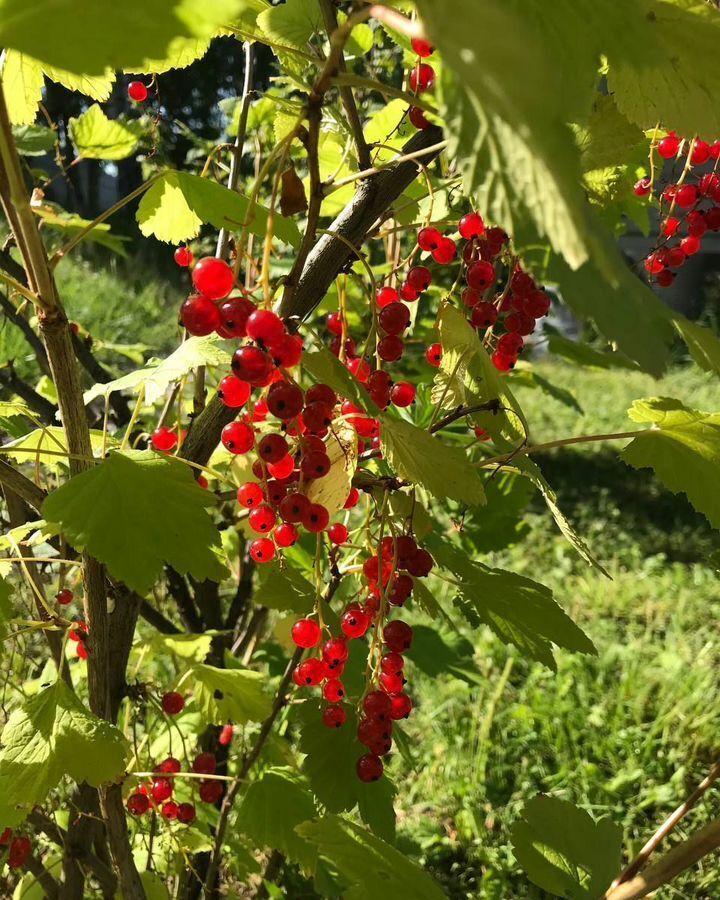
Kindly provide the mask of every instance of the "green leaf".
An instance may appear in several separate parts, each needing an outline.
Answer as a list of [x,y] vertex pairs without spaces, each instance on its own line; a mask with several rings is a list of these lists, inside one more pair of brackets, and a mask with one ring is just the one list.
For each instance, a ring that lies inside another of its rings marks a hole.
[[629,121],[618,109],[612,96],[600,94],[596,97],[587,124],[578,128],[576,134],[581,152],[584,171],[616,166],[624,166],[632,163],[641,164],[648,152],[648,142],[642,129]]
[[559,402],[582,415],[583,411],[576,398],[570,391],[557,385],[545,378],[533,369],[521,368],[513,371],[511,380],[515,386],[521,386],[527,388],[539,389]]
[[483,484],[477,470],[461,448],[444,443],[427,432],[405,421],[382,414],[380,418],[382,443],[388,463],[400,477],[413,483],[421,485],[437,498],[448,498],[464,504],[482,504],[484,500]]
[[257,18],[257,26],[266,37],[262,38],[268,43],[287,46],[302,50],[307,49],[307,44],[312,35],[322,30],[323,26],[323,19],[318,0],[288,0],[283,4],[266,10],[260,13]]
[[623,30],[625,39],[616,41],[606,40],[606,49],[609,65],[608,84],[618,107],[626,117],[644,129],[653,128],[659,121],[665,127],[690,136],[697,134],[714,134],[720,131],[720,111],[715,100],[720,88],[720,77],[713,60],[720,36],[720,24],[715,9],[701,3],[667,2],[651,2],[638,2],[635,9],[623,7],[617,10],[619,18],[609,17],[609,23],[618,31]]
[[157,649],[166,654],[174,654],[180,658],[197,662],[201,662],[206,659],[211,647],[213,637],[217,632],[210,631],[199,634],[154,634],[152,640]]
[[252,839],[258,848],[266,848],[279,851],[301,867],[306,876],[312,874],[317,863],[318,852],[316,847],[297,833],[296,826],[313,818],[317,814],[313,798],[304,779],[290,768],[270,768],[263,773],[261,777],[249,785],[238,810],[235,827]]
[[47,65],[59,67],[70,72],[98,75],[104,73],[107,68],[120,69],[141,65],[146,58],[165,58],[173,39],[180,37],[207,39],[221,26],[230,24],[242,6],[241,0],[128,0],[120,4],[109,4],[104,0],[85,0],[82,6],[82,27],[78,28],[78,7],[72,0],[45,0],[30,4],[17,0],[0,0],[0,46],[11,48],[30,55]]
[[555,333],[550,333],[548,339],[548,349],[551,353],[562,357],[576,364],[598,368],[607,369],[615,368],[636,370],[637,366],[632,360],[619,353],[599,350],[579,341],[571,340]]
[[471,509],[466,513],[464,535],[475,553],[484,553],[500,550],[517,543],[525,536],[529,528],[524,518],[524,513],[533,493],[531,485],[528,480],[512,472],[501,472],[485,482],[486,504],[482,509]]
[[680,401],[667,398],[654,398],[645,400],[636,400],[628,413],[632,420],[639,423],[651,423],[654,427],[634,439],[621,453],[622,460],[636,468],[652,468],[661,482],[674,493],[685,493],[692,505],[716,528],[720,528],[720,484],[717,475],[720,464],[720,413],[706,413],[685,407]]
[[379,412],[378,408],[373,402],[358,380],[350,373],[334,354],[322,346],[304,351],[302,363],[303,367],[312,377],[315,382],[328,384],[340,397],[348,399],[356,406],[374,416]]
[[8,631],[8,622],[12,619],[14,612],[10,598],[13,592],[13,588],[8,581],[0,576],[0,644],[7,637]]
[[[162,241],[176,243],[190,240],[197,236],[203,223],[239,232],[246,222],[250,232],[264,238],[267,228],[268,210],[258,204],[251,205],[247,198],[210,179],[184,172],[166,171],[145,193],[140,202],[136,217],[144,236],[153,236]],[[275,237],[296,247],[299,242],[299,230],[294,222],[275,213],[273,220]]]
[[[361,801],[366,785],[359,781],[355,770],[356,762],[368,749],[357,740],[357,717],[352,707],[346,706],[347,720],[341,728],[329,729],[322,722],[322,703],[307,700],[294,709],[301,726],[299,749],[306,755],[302,767],[318,800],[330,812],[348,811]],[[377,790],[370,804],[361,805],[361,812],[374,827],[379,827],[384,834],[390,834],[389,819],[394,822],[393,799],[394,791],[391,787]],[[384,775],[378,785],[387,780]]]
[[70,118],[68,125],[69,135],[80,156],[89,159],[116,160],[124,159],[132,154],[144,132],[142,124],[136,121],[109,120],[99,105],[94,104],[77,118]]
[[316,597],[315,586],[309,581],[293,566],[286,562],[282,568],[277,564],[271,563],[259,568],[258,574],[259,582],[253,598],[256,605],[284,611],[291,611],[301,616],[307,614],[313,609]]
[[[36,458],[42,459],[46,451],[45,461],[48,463],[67,462],[67,458],[56,454],[67,452],[65,433],[63,427],[53,426],[46,426],[35,430],[4,445],[7,451],[5,455],[20,463],[32,461]],[[90,433],[92,450],[95,457],[101,455],[103,451],[103,432],[92,429]],[[106,446],[111,447],[115,444],[114,439],[108,437]]]
[[608,578],[612,577],[595,557],[584,540],[576,531],[559,507],[556,494],[544,477],[540,469],[535,462],[527,457],[519,457],[515,460],[515,464],[522,474],[530,480],[540,492],[561,533],[587,563],[595,568]]
[[379,897],[391,896],[400,900],[442,900],[444,893],[426,872],[410,860],[406,854],[399,851],[358,825],[332,815],[327,815],[320,819],[297,826],[298,834],[315,844],[321,857],[330,863],[349,887],[341,893],[344,900],[375,900]]
[[2,85],[11,123],[15,125],[22,125],[31,124],[35,121],[38,105],[41,99],[44,79],[40,64],[28,56],[9,50],[5,54],[2,70]]
[[358,801],[358,811],[361,819],[374,835],[394,845],[396,836],[396,817],[393,805],[396,792],[395,786],[386,776],[377,781],[362,785],[364,789],[359,792]]
[[117,728],[91,714],[63,681],[59,681],[30,699],[20,708],[12,712],[2,732],[0,760],[0,820],[7,826],[13,826],[21,822],[34,805],[43,803],[51,790],[55,788],[65,775],[79,783],[85,781],[95,787],[114,780],[124,771],[129,749],[128,743]]
[[708,328],[691,322],[678,313],[674,313],[672,323],[678,333],[685,342],[693,359],[698,366],[705,371],[720,375],[720,340],[716,334]]
[[423,673],[433,678],[444,673],[471,684],[477,684],[483,681],[474,662],[474,650],[472,645],[467,639],[456,633],[439,633],[437,629],[421,625],[414,625],[412,645],[407,655]]
[[[86,231],[86,227],[92,222],[74,213],[68,213],[58,205],[45,200],[42,206],[33,207],[33,213],[43,220],[44,227],[48,227],[62,232],[66,239],[71,239],[83,231],[82,240],[99,244],[121,255],[126,255],[125,244],[130,238],[117,235],[111,232],[111,226],[107,223],[95,224],[91,231]],[[110,349],[109,344],[104,344],[106,348]]]
[[111,574],[143,596],[162,573],[165,564],[169,564],[181,574],[190,573],[197,580],[220,580],[227,574],[216,554],[220,552],[220,536],[205,508],[215,500],[195,482],[190,468],[176,460],[150,451],[111,452],[102,463],[70,479],[44,501],[42,513],[48,522],[57,525],[68,542],[77,549],[84,549],[106,565]]
[[12,128],[15,144],[19,154],[25,156],[43,156],[53,148],[56,140],[55,132],[49,127],[38,125],[21,125]]
[[483,623],[489,626],[501,640],[518,648],[523,655],[538,660],[555,671],[556,665],[552,651],[552,644],[571,651],[594,654],[596,650],[591,640],[567,615],[555,601],[551,590],[545,586],[515,573],[490,568],[472,560],[466,553],[452,548],[446,541],[434,536],[429,543],[429,548],[439,563],[454,574],[460,581],[456,604],[471,626],[476,627]]
[[114,392],[124,390],[136,390],[143,385],[145,394],[144,399],[149,404],[153,404],[163,396],[168,386],[179,379],[198,366],[215,366],[228,367],[231,355],[216,334],[207,336],[188,338],[169,356],[153,365],[149,365],[109,382],[98,383],[84,393],[84,403],[88,404],[97,397],[106,397]]
[[646,371],[659,377],[668,362],[673,335],[668,310],[646,284],[623,263],[618,265],[616,286],[610,285],[602,272],[590,262],[574,272],[557,257],[551,261],[548,275],[559,283],[563,301],[581,318],[593,320],[605,338],[615,343],[620,351],[638,363]]
[[250,721],[261,722],[270,714],[272,702],[270,697],[263,689],[266,679],[263,673],[241,668],[226,669],[200,664],[193,667],[192,672],[194,696],[200,710],[207,724],[223,725],[229,721],[239,724],[244,724]]
[[596,900],[602,896],[621,867],[622,829],[605,817],[595,822],[589,814],[570,803],[553,797],[540,795],[529,801],[523,809],[522,818],[513,823],[511,835],[515,857],[533,883],[553,895],[572,900]]

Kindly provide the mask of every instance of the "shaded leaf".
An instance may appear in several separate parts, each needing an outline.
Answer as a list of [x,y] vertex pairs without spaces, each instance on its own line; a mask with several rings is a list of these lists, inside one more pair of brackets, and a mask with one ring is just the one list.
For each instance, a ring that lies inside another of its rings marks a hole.
[[301,616],[310,612],[314,607],[316,596],[315,586],[309,581],[294,567],[288,564],[282,568],[274,562],[259,568],[259,580],[253,599],[256,605],[284,611],[292,611]]
[[470,684],[477,684],[483,681],[474,662],[474,650],[472,645],[467,639],[456,633],[439,633],[436,628],[414,624],[412,645],[407,655],[423,673],[431,677],[447,674]]
[[57,525],[68,542],[77,549],[84,549],[107,566],[111,574],[142,595],[146,593],[162,573],[165,564],[171,565],[181,574],[190,573],[198,580],[220,580],[227,574],[217,555],[220,551],[220,536],[205,508],[215,499],[198,486],[189,467],[173,459],[148,451],[111,452],[102,463],[72,478],[47,497],[43,505],[43,515],[50,524]]
[[606,818],[594,821],[589,814],[570,803],[553,797],[541,795],[529,801],[524,807],[522,817],[512,825],[511,835],[515,857],[533,883],[552,894],[570,900],[596,900],[602,896],[621,867],[622,829]]

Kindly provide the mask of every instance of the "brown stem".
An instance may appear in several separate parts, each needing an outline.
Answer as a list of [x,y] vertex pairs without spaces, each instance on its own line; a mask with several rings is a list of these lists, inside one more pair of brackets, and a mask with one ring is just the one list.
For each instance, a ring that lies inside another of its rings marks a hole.
[[[0,293],[0,305],[7,319],[21,331],[25,339],[32,349],[43,374],[50,376],[50,371],[44,346],[28,320],[16,308],[6,295]],[[7,270],[7,263],[6,254],[12,263],[19,266],[6,251],[0,251],[0,268]]]
[[302,648],[297,648],[283,675],[270,713],[263,723],[255,743],[243,760],[238,774],[231,784],[223,800],[212,853],[205,880],[204,894],[207,899],[212,896],[222,856],[222,848],[229,819],[234,803],[245,779],[261,752],[279,714],[286,702],[293,671],[299,662],[303,652]]
[[565,446],[583,443],[601,442],[615,440],[620,440],[636,438],[653,432],[653,428],[633,431],[603,434],[582,435],[553,441],[531,446],[520,447],[509,454],[500,455],[481,460],[479,464],[484,467],[490,465],[503,464],[518,455],[531,455]]
[[11,465],[4,460],[0,458],[0,484],[19,496],[39,514],[46,495],[45,491],[38,487],[29,479]]
[[670,851],[655,864],[633,879],[607,891],[603,900],[637,900],[655,891],[663,885],[668,883],[679,874],[696,863],[705,856],[720,848],[720,820],[716,819],[704,827]]
[[630,880],[643,868],[652,854],[661,843],[696,804],[720,776],[720,760],[718,760],[707,775],[683,803],[675,809],[650,838],[631,862],[623,870],[613,884],[614,887]]
[[[357,151],[359,164],[362,169],[370,168],[371,164],[370,150],[364,136],[362,125],[352,89],[348,86],[342,86],[339,90],[340,96]],[[319,0],[326,30],[329,36],[336,31],[338,27],[337,15],[332,0]],[[341,49],[338,59],[338,71],[345,72],[346,68],[344,54]]]
[[429,431],[433,434],[441,430],[456,421],[467,416],[475,413],[484,411],[497,412],[501,409],[498,400],[492,400],[487,402],[475,405],[467,406],[461,406],[453,412],[439,420],[430,427]]
[[34,410],[41,422],[48,425],[56,424],[57,407],[39,393],[15,373],[13,363],[9,363],[0,369],[0,384],[4,385],[21,398],[30,408]]
[[[66,315],[59,301],[53,276],[29,201],[20,163],[15,145],[4,95],[0,80],[0,168],[2,172],[2,202],[22,256],[29,286],[36,296],[40,329],[57,392],[61,417],[66,437],[71,476],[86,470],[92,451],[77,364],[72,347],[72,335]],[[90,634],[88,664],[88,690],[91,709],[96,715],[107,718],[110,712],[109,681],[110,658],[108,618],[103,566],[84,553],[82,559],[86,620]],[[122,796],[118,786],[100,790],[101,807],[107,824],[113,861],[118,871],[122,893],[129,900],[143,900],[145,893],[134,863],[128,837]]]

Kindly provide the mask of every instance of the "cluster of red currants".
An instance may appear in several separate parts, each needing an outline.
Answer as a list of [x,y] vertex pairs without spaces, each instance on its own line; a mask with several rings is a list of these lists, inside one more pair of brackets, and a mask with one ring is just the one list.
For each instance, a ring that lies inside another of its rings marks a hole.
[[77,656],[81,659],[86,660],[88,656],[88,650],[87,643],[89,632],[87,623],[81,619],[75,619],[68,633],[68,639],[72,642],[76,644],[76,650]]
[[[130,813],[136,816],[141,816],[151,811],[157,811],[162,819],[188,825],[194,821],[197,816],[195,802],[178,802],[173,799],[175,775],[182,772],[181,762],[173,757],[167,757],[154,768],[155,776],[146,783],[142,784],[127,798],[127,807]],[[197,794],[199,801],[210,804],[216,804],[222,797],[224,790],[222,780],[208,776],[202,779],[191,779],[193,790],[198,781]],[[217,768],[217,760],[215,754],[205,751],[198,754],[192,762],[191,771],[197,775],[214,776]],[[171,691],[162,695],[161,702],[162,709],[167,715],[175,716],[185,708],[185,699],[179,692]],[[219,743],[227,747],[232,741],[234,730],[232,724],[228,723],[222,729],[219,736]]]
[[5,828],[0,835],[0,848],[8,847],[7,854],[7,863],[10,868],[17,869],[24,867],[31,852],[32,846],[30,838],[26,836],[18,836],[9,828]]
[[[418,58],[409,75],[409,90],[416,95],[429,90],[435,85],[435,72],[431,65],[422,61],[434,54],[434,48],[428,41],[421,38],[413,38],[411,42],[412,49],[416,53]],[[421,107],[413,106],[408,109],[408,119],[415,128],[423,130],[429,127],[430,123]]]
[[299,687],[322,685],[322,695],[329,705],[323,711],[323,723],[330,728],[339,728],[346,722],[347,714],[342,702],[347,698],[341,677],[349,654],[348,641],[362,639],[372,630],[374,635],[368,650],[371,663],[375,662],[376,646],[381,639],[384,651],[377,665],[371,666],[372,675],[361,703],[361,716],[358,727],[358,740],[369,749],[357,762],[357,777],[366,782],[378,779],[383,773],[382,757],[390,751],[392,744],[392,721],[407,717],[412,709],[412,701],[405,692],[404,661],[402,654],[411,646],[412,628],[400,620],[387,622],[390,608],[403,606],[413,591],[413,577],[427,577],[433,568],[434,560],[428,551],[419,547],[411,534],[396,537],[387,536],[382,540],[380,555],[373,555],[365,560],[362,570],[367,583],[367,595],[363,604],[353,600],[347,605],[340,619],[341,634],[323,641],[323,625],[313,618],[302,618],[293,625],[292,638],[297,646],[304,649],[320,648],[320,653],[301,662],[293,672],[293,681]]
[[[700,251],[703,237],[709,231],[720,232],[720,177],[715,170],[720,159],[720,140],[710,144],[698,138],[688,141],[671,132],[658,142],[656,149],[663,161],[683,161],[682,175],[665,185],[658,198],[661,219],[659,245],[644,258],[643,265],[653,283],[666,288],[673,284],[677,273],[687,259]],[[634,193],[640,197],[653,197],[654,186],[650,177],[644,177],[634,184]]]

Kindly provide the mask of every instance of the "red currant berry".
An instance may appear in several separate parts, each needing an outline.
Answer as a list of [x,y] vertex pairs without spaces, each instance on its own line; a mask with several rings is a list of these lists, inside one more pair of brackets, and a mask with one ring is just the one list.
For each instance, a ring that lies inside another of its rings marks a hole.
[[478,291],[483,292],[489,288],[496,280],[496,272],[494,267],[488,260],[480,260],[471,264],[468,268],[466,274],[466,279],[469,286]]
[[275,365],[285,368],[292,368],[298,365],[301,361],[303,350],[303,343],[302,339],[299,335],[286,333],[270,346],[271,351]]
[[331,462],[329,456],[323,452],[311,452],[304,457],[301,464],[301,470],[303,475],[309,479],[316,479],[325,477],[331,469]]
[[177,812],[177,821],[183,824],[189,825],[196,819],[196,810],[194,805],[188,802],[179,804]]
[[137,792],[135,792],[128,797],[127,802],[128,811],[133,815],[138,816],[145,814],[149,810],[150,804],[149,798],[144,794]]
[[294,670],[293,679],[298,686],[315,686],[320,684],[324,678],[324,666],[321,660],[314,657],[303,662]]
[[304,398],[302,390],[297,386],[289,382],[282,381],[272,385],[267,396],[267,402],[269,411],[278,418],[285,421],[297,417],[303,407]]
[[394,384],[390,391],[390,399],[394,406],[402,408],[410,406],[414,401],[416,397],[416,389],[411,383],[402,381]]
[[408,717],[413,707],[412,700],[406,694],[398,692],[391,694],[390,698],[391,702],[391,717],[394,721]]
[[287,442],[283,436],[275,433],[271,433],[262,437],[258,445],[258,456],[263,459],[266,463],[275,463],[287,455],[289,450]]
[[7,846],[10,842],[12,838],[13,832],[11,828],[7,827],[0,833],[0,847]]
[[192,253],[188,247],[180,246],[174,252],[174,260],[177,265],[181,267],[188,267],[193,264],[194,258]]
[[453,262],[457,255],[457,249],[455,243],[449,238],[443,237],[439,245],[432,253],[433,258],[439,265],[448,265]]
[[404,351],[404,342],[398,335],[388,335],[378,342],[377,349],[378,354],[381,359],[387,362],[391,362],[399,360],[402,356]]
[[169,800],[162,805],[160,812],[162,818],[168,821],[173,821],[177,819],[179,806],[175,801]]
[[419,291],[407,283],[400,287],[400,299],[406,302],[415,302],[419,296]]
[[404,658],[398,653],[392,652],[384,655],[381,660],[381,669],[384,674],[399,675],[404,671]]
[[668,269],[665,269],[656,275],[656,283],[661,287],[666,288],[671,286],[676,278],[675,274]]
[[342,334],[343,326],[342,318],[339,312],[331,312],[326,319],[326,326],[331,333],[338,336]]
[[706,142],[696,138],[690,157],[690,161],[692,165],[702,165],[710,159],[711,155],[710,145]]
[[303,516],[302,523],[306,530],[312,533],[318,533],[322,531],[327,527],[329,520],[329,515],[327,510],[323,505],[315,503],[311,503]]
[[645,177],[635,182],[633,190],[636,196],[640,197],[647,196],[650,192],[652,188],[651,178]]
[[328,528],[328,535],[332,543],[336,545],[340,545],[347,542],[349,535],[348,529],[343,523],[335,523]]
[[515,356],[520,353],[524,345],[523,337],[516,333],[509,333],[502,336],[498,342],[497,349],[503,354],[507,356]]
[[279,505],[279,511],[281,516],[285,522],[296,524],[301,522],[309,510],[310,502],[306,496],[298,492],[293,492],[284,497]]
[[323,688],[323,697],[330,703],[339,703],[344,699],[345,695],[344,687],[341,681],[336,678],[332,678],[327,680]]
[[213,804],[217,803],[223,795],[223,785],[221,781],[211,779],[200,782],[199,794],[200,800],[206,803]]
[[323,661],[334,670],[345,663],[348,657],[348,649],[346,641],[342,638],[331,638],[323,644],[322,655]]
[[439,230],[431,226],[422,228],[419,232],[417,240],[420,249],[427,252],[431,252],[437,249],[444,237]]
[[249,515],[248,520],[251,529],[257,533],[266,534],[270,533],[276,524],[276,516],[272,509],[266,505],[261,505],[251,511]]
[[421,58],[428,58],[434,51],[434,46],[428,41],[424,39],[415,37],[411,41],[411,46],[414,52]]
[[482,301],[473,307],[471,317],[471,322],[474,327],[479,329],[491,327],[496,323],[498,316],[497,308],[490,301]]
[[252,385],[261,386],[267,383],[273,371],[273,362],[268,353],[258,347],[248,345],[238,348],[233,355],[231,363],[234,374],[241,380],[248,382]]
[[272,540],[268,538],[260,538],[251,542],[249,549],[249,555],[256,563],[261,564],[267,563],[274,558],[276,553],[275,546]]
[[680,246],[676,246],[668,249],[667,258],[667,265],[673,268],[679,268],[684,264],[686,257],[684,252]]
[[237,492],[237,500],[240,505],[248,509],[254,508],[260,505],[265,499],[263,489],[259,484],[252,482],[248,482],[240,486]]
[[388,694],[392,694],[402,692],[405,682],[405,678],[401,675],[382,673],[380,676],[380,683],[382,687]]
[[191,336],[206,336],[220,328],[222,323],[219,310],[215,303],[208,298],[200,295],[191,295],[183,304],[180,312],[181,322]]
[[249,399],[251,394],[251,386],[246,382],[241,380],[232,374],[224,377],[220,382],[218,388],[218,396],[226,407],[237,409],[245,405]]
[[720,230],[720,206],[714,206],[707,210],[705,214],[705,220],[708,228],[714,231]]
[[686,220],[689,234],[693,235],[697,237],[701,237],[708,231],[708,226],[705,218],[705,214],[702,211],[696,210],[687,214]]
[[460,221],[458,229],[462,237],[466,240],[471,240],[475,238],[480,238],[485,232],[485,224],[482,216],[475,212],[467,213]]
[[527,300],[526,309],[528,314],[534,318],[540,318],[546,315],[549,311],[551,303],[550,296],[542,290],[536,290],[531,294]]
[[198,291],[206,297],[212,300],[223,299],[228,296],[233,287],[234,279],[233,269],[224,260],[214,257],[204,257],[197,262],[192,273],[192,281]]
[[345,722],[347,718],[347,714],[342,706],[335,705],[324,708],[322,719],[324,725],[329,728],[340,728]]
[[233,454],[242,454],[247,452],[253,447],[255,438],[253,427],[244,422],[234,421],[225,426],[221,433],[221,440],[224,447]]
[[492,363],[497,370],[501,372],[506,372],[511,370],[515,365],[516,361],[515,357],[507,356],[497,351],[491,357]]
[[695,184],[685,184],[679,187],[675,195],[675,200],[678,206],[684,209],[687,209],[693,206],[698,200],[698,190]]
[[180,761],[173,757],[166,757],[154,770],[159,773],[176,773],[181,771],[181,765]]
[[370,626],[370,619],[360,610],[353,609],[345,612],[341,618],[341,629],[346,636],[351,639],[356,639],[362,637],[367,631]]
[[376,302],[379,307],[383,308],[398,301],[399,297],[398,291],[394,288],[389,286],[384,286],[377,291]]
[[206,751],[198,755],[193,762],[192,767],[193,773],[209,775],[215,773],[217,766],[217,761],[214,753]]
[[276,463],[268,463],[268,471],[273,478],[282,480],[290,477],[294,471],[295,467],[295,462],[293,458],[290,454],[287,454]]
[[414,291],[421,292],[427,290],[432,283],[432,276],[430,270],[424,266],[415,266],[408,271],[406,282]]
[[482,299],[482,293],[479,291],[469,287],[464,289],[461,296],[462,301],[465,306],[472,308],[478,304]]
[[162,698],[161,703],[164,712],[169,715],[176,715],[184,709],[185,703],[183,695],[178,692],[172,691],[164,694]]
[[151,439],[152,445],[155,450],[166,453],[171,451],[178,445],[178,437],[176,432],[167,426],[159,426],[153,433]]
[[531,334],[534,329],[535,321],[532,317],[523,313],[512,313],[505,317],[504,323],[507,330],[518,334],[524,336]]
[[306,618],[298,620],[293,626],[291,634],[294,642],[297,646],[306,649],[316,646],[320,641],[322,633],[319,625],[315,620]]
[[323,403],[332,409],[337,404],[337,397],[332,388],[325,384],[320,383],[312,386],[307,390],[305,397],[305,401],[307,405],[317,402]]
[[299,538],[299,532],[295,526],[289,523],[281,523],[276,529],[273,536],[277,547],[286,548],[294,545]]
[[303,411],[303,421],[307,430],[312,433],[318,433],[323,431],[331,426],[333,419],[333,406],[321,401],[316,401],[306,405]]
[[129,98],[135,102],[143,102],[147,100],[149,93],[145,84],[141,81],[133,81],[128,84],[127,91]]
[[219,309],[221,324],[217,330],[219,335],[227,339],[236,338],[242,338],[246,336],[246,325],[248,317],[256,308],[255,304],[247,298],[235,297],[226,300],[219,304]]
[[74,596],[72,591],[68,589],[62,589],[55,594],[55,599],[58,604],[62,606],[66,606],[70,604],[73,600]]
[[408,118],[411,124],[418,130],[424,130],[430,127],[430,122],[427,118],[424,111],[419,107],[415,106],[411,106],[408,111]]
[[679,151],[681,140],[674,134],[676,133],[672,132],[659,141],[657,149],[660,156],[664,159],[670,159],[675,157]]
[[358,777],[362,782],[367,783],[379,780],[383,773],[383,764],[381,759],[375,754],[365,754],[358,759],[356,766],[356,770]]
[[409,84],[411,92],[416,93],[420,93],[429,90],[433,87],[435,80],[435,71],[429,64],[421,63],[414,67],[410,73]]
[[379,690],[375,690],[368,693],[363,700],[363,710],[370,719],[380,720],[382,722],[386,722],[390,719],[391,704],[390,700],[385,692]]
[[413,632],[411,627],[406,623],[399,620],[389,622],[385,627],[383,634],[383,639],[388,648],[393,652],[402,653],[409,649],[412,643]]
[[689,235],[680,241],[680,246],[686,256],[690,256],[695,254],[701,249],[701,239],[693,235]]
[[284,323],[276,314],[269,310],[264,310],[260,309],[252,313],[247,320],[246,329],[247,335],[250,339],[268,346],[273,344],[285,335],[286,331]]
[[434,343],[427,348],[425,356],[428,362],[433,368],[439,368],[442,361],[442,347],[440,343]]
[[227,723],[222,729],[218,738],[218,743],[222,746],[229,746],[232,742],[234,734],[234,727],[231,723]]
[[355,487],[351,488],[347,498],[343,506],[344,509],[351,509],[355,507],[359,501],[359,492]]
[[167,778],[158,778],[153,781],[151,791],[152,799],[156,804],[160,804],[171,797],[173,792],[173,787],[172,780]]
[[407,328],[410,323],[410,313],[406,305],[400,302],[395,302],[383,308],[379,315],[379,323],[381,328],[389,335],[399,335]]

